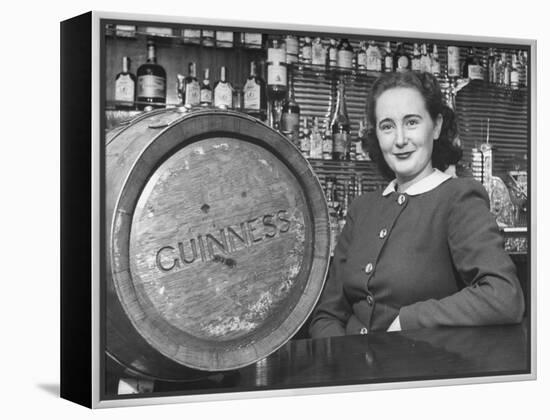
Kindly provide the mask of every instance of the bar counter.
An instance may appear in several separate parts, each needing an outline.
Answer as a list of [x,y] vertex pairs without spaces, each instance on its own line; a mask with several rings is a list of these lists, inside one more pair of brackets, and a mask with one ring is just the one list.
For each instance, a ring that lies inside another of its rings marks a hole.
[[[531,360],[529,322],[525,319],[522,324],[515,325],[461,328],[436,328],[397,332],[374,332],[369,334],[321,339],[305,339],[291,340],[265,359],[246,367],[231,372],[207,373],[201,378],[183,382],[155,382],[153,392],[141,396],[182,395],[327,386],[383,383],[392,382],[522,374],[530,373]],[[132,397],[128,395],[115,398]]]

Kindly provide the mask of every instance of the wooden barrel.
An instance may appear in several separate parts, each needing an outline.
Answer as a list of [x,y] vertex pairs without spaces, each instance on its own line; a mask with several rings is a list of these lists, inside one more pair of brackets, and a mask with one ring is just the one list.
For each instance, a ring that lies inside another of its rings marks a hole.
[[106,205],[106,285],[107,327],[106,348],[109,355],[130,369],[147,376],[169,380],[188,378],[196,371],[225,371],[245,366],[264,358],[288,341],[308,318],[322,290],[329,259],[329,237],[328,214],[322,189],[308,162],[286,138],[258,120],[236,112],[211,110],[183,114],[174,109],[145,114],[107,136],[105,189]]

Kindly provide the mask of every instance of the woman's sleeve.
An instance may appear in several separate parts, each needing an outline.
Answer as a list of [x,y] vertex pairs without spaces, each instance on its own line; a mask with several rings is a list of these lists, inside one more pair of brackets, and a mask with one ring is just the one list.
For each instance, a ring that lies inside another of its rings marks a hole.
[[345,295],[343,287],[343,280],[345,266],[347,262],[347,251],[351,241],[354,221],[352,204],[346,218],[346,223],[338,239],[327,280],[318,304],[313,313],[312,320],[309,329],[310,334],[312,338],[316,338],[345,335],[345,329],[347,321],[351,314],[351,308]]
[[504,250],[503,241],[494,217],[490,212],[488,195],[481,184],[471,181],[466,181],[451,205],[448,221],[448,244],[456,270],[465,287],[457,293],[439,300],[429,300],[417,303],[401,308],[399,316],[402,329],[409,329],[439,326],[464,326],[518,323],[522,320],[525,308],[523,293],[516,274],[515,265]]

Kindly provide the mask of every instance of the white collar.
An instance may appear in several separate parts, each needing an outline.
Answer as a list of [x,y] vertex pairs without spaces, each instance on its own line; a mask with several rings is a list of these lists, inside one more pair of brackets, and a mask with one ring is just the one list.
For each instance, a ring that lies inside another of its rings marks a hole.
[[[403,192],[409,195],[418,195],[432,190],[438,186],[452,177],[452,176],[441,171],[437,169],[434,169],[434,172],[415,183],[407,188],[407,190]],[[386,196],[396,191],[396,178],[389,183],[389,184],[381,195]]]

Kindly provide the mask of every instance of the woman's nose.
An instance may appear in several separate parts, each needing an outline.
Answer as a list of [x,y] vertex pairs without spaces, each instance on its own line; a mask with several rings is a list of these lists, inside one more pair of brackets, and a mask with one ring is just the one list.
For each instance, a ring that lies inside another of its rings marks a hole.
[[401,147],[407,144],[407,137],[404,129],[402,128],[397,128],[395,134],[395,142],[396,146]]

